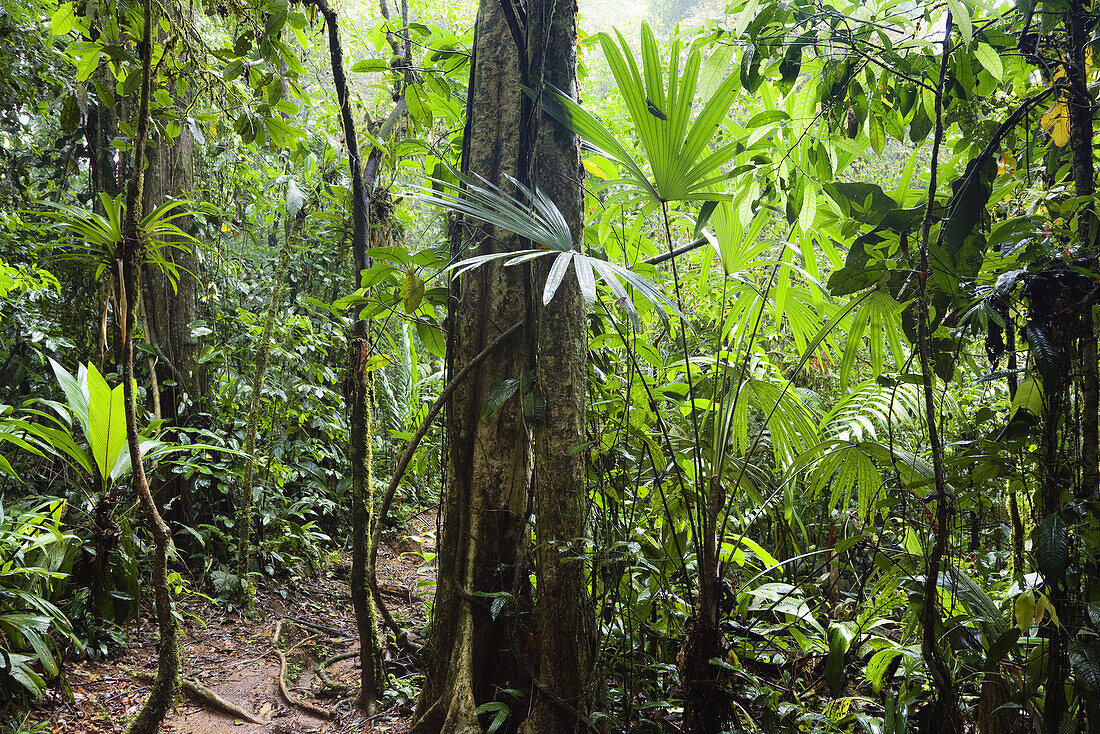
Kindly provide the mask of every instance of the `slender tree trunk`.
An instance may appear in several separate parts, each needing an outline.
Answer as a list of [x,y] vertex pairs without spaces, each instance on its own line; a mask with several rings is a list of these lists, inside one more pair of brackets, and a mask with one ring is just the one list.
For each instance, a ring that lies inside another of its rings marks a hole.
[[372,464],[373,460],[373,419],[372,381],[366,365],[369,354],[367,341],[361,337],[353,337],[350,341],[349,359],[344,390],[350,415],[351,437],[349,448],[352,472],[351,515],[353,532],[352,541],[352,570],[350,580],[356,623],[361,645],[361,683],[359,695],[359,704],[362,711],[368,714],[374,714],[375,703],[384,688],[385,679],[380,646],[378,640],[378,627],[365,567],[369,556],[373,502]]
[[[1072,473],[1064,469],[1067,462],[1063,425],[1070,420],[1070,344],[1076,335],[1079,344],[1078,358],[1082,375],[1081,424],[1081,472],[1078,493],[1082,498],[1096,498],[1100,481],[1098,426],[1097,342],[1092,314],[1094,298],[1089,294],[1082,305],[1076,334],[1066,328],[1059,343],[1063,357],[1052,379],[1044,380],[1044,418],[1040,450],[1042,455],[1040,501],[1041,522],[1062,512],[1062,487]],[[1096,215],[1090,198],[1095,192],[1095,170],[1093,154],[1093,97],[1088,88],[1086,68],[1086,54],[1090,39],[1086,25],[1088,15],[1081,0],[1070,0],[1066,19],[1069,53],[1067,102],[1069,113],[1072,171],[1076,194],[1084,202],[1078,212],[1077,223],[1081,254],[1092,267],[1096,267]],[[1047,639],[1047,673],[1044,689],[1043,722],[1045,731],[1060,732],[1067,709],[1065,684],[1070,672],[1067,653],[1069,616],[1068,593],[1063,572],[1061,577],[1044,579],[1045,591],[1061,622],[1057,625],[1047,619],[1042,626],[1042,633]]]
[[144,254],[144,245],[138,227],[141,215],[145,144],[148,138],[152,48],[151,29],[153,22],[151,0],[144,0],[144,33],[139,49],[142,65],[142,73],[136,137],[134,141],[134,169],[127,193],[127,206],[118,263],[122,320],[121,328],[124,358],[122,364],[128,448],[131,460],[134,486],[154,539],[153,568],[153,584],[159,636],[158,645],[158,671],[148,697],[137,717],[128,730],[128,734],[155,734],[174,699],[178,687],[179,657],[176,622],[173,616],[167,577],[167,560],[171,533],[159,513],[149,488],[140,451],[137,423],[133,355],[133,329],[141,293],[140,275]]
[[[530,368],[527,327],[522,327],[455,389],[447,406],[448,469],[437,558],[438,578],[427,657],[427,676],[420,698],[414,732],[482,732],[475,708],[500,696],[500,688],[528,688],[526,659],[531,646],[518,618],[528,605],[529,591],[524,559],[528,538],[527,516],[532,457],[529,431],[518,395],[489,416],[482,413],[485,397],[506,379],[523,380]],[[462,164],[464,169],[508,188],[504,175],[519,171],[520,90],[519,57],[500,2],[487,0],[478,5]],[[448,320],[448,374],[455,375],[504,330],[526,318],[528,283],[526,269],[493,263],[475,269],[453,284]],[[454,257],[515,250],[517,238],[468,221],[455,226]],[[498,614],[491,613],[491,598],[474,594],[507,594],[508,601]],[[517,709],[506,725],[510,731],[522,715]]]
[[[587,372],[586,308],[573,272],[566,275],[550,303],[543,306],[542,293],[552,258],[537,260],[530,298],[536,318],[536,396],[546,401],[542,421],[534,420],[534,463],[533,486],[536,543],[535,552],[537,588],[534,610],[537,661],[533,690],[534,702],[522,730],[531,734],[585,730],[594,685],[593,664],[596,657],[594,615],[587,590],[584,545],[588,507],[584,445]],[[547,194],[563,213],[573,235],[574,249],[582,249],[583,217],[583,177],[577,136],[542,111],[531,111],[533,144],[526,179]],[[537,93],[546,81],[576,97],[576,0],[534,0],[527,5],[528,78]]]
[[[1095,169],[1093,149],[1093,119],[1095,99],[1089,90],[1086,69],[1086,55],[1090,39],[1086,25],[1088,14],[1080,0],[1071,0],[1067,19],[1070,53],[1069,75],[1070,85],[1069,114],[1072,167],[1076,195],[1086,202],[1080,208],[1077,219],[1078,233],[1082,256],[1086,257],[1090,267],[1096,268],[1100,248],[1097,241],[1095,205],[1087,198],[1095,193]],[[1100,376],[1098,372],[1097,338],[1092,310],[1095,297],[1089,297],[1084,305],[1081,316],[1079,357],[1082,371],[1081,429],[1081,480],[1078,494],[1083,499],[1100,499]]]
[[707,507],[700,510],[700,530],[702,537],[700,560],[698,605],[685,624],[684,638],[677,660],[683,681],[685,706],[683,728],[692,734],[720,734],[732,715],[730,696],[721,675],[722,669],[711,662],[714,658],[722,656],[723,634],[719,627],[719,562],[717,548],[717,530],[726,498],[721,482],[716,478],[710,484],[706,493]]
[[[237,544],[236,572],[240,585],[240,598],[247,604],[251,604],[253,590],[248,577],[253,553],[252,544],[252,532],[254,509],[253,489],[256,465],[256,437],[265,379],[275,321],[278,314],[282,293],[285,287],[291,242],[291,224],[287,224],[285,241],[280,248],[267,307],[263,331],[256,349],[244,448],[245,455],[245,469],[237,493],[236,504],[235,532]],[[268,240],[271,245],[276,245],[276,236],[273,232]]]
[[927,287],[929,268],[928,250],[937,186],[937,172],[939,153],[943,135],[942,112],[944,91],[952,40],[952,16],[949,10],[945,27],[939,79],[937,85],[935,105],[936,116],[927,207],[922,226],[920,245],[920,268],[917,304],[917,348],[922,377],[925,414],[934,471],[936,511],[933,526],[933,543],[926,566],[923,596],[921,651],[929,672],[935,694],[935,715],[942,734],[953,734],[962,730],[962,717],[958,705],[951,668],[944,659],[939,646],[937,631],[940,627],[939,596],[939,580],[950,534],[952,498],[948,494],[943,454],[933,390],[933,370],[929,346],[929,313]]
[[[372,431],[370,420],[369,387],[365,367],[367,356],[367,323],[357,320],[348,338],[349,372],[345,380],[345,396],[350,418],[348,451],[352,466],[352,556],[350,588],[360,639],[361,681],[359,696],[359,708],[366,713],[371,712],[384,687],[385,679],[375,611],[367,581],[371,507],[367,502],[373,495],[373,488],[369,486]],[[370,193],[366,184],[344,67],[337,15],[326,0],[303,0],[323,13],[327,28],[331,67],[339,104],[341,124],[348,153],[352,190],[352,249],[355,272],[354,282],[358,285],[362,271],[368,267],[366,252],[369,235]]]

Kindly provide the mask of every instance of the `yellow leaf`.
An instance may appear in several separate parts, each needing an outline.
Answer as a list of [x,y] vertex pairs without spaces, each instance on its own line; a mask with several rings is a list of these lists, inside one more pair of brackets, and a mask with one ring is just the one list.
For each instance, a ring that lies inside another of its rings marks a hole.
[[998,172],[1001,173],[1014,173],[1017,169],[1017,162],[1011,152],[1006,150],[1001,156],[999,161]]
[[1060,627],[1060,622],[1053,604],[1045,594],[1038,594],[1037,597],[1035,612],[1035,624],[1040,625],[1045,613],[1049,615],[1055,627]]
[[1041,125],[1043,129],[1049,132],[1056,146],[1065,147],[1069,140],[1069,111],[1067,106],[1063,101],[1059,101],[1040,118]]
[[602,157],[591,157],[583,159],[583,166],[588,173],[597,178],[604,180],[609,180],[618,177],[618,171],[612,162]]

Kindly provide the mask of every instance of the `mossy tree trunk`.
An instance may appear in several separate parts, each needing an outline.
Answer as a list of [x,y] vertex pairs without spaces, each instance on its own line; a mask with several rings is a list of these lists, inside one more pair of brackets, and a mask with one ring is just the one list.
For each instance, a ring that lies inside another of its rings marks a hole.
[[122,372],[126,409],[127,442],[131,460],[134,486],[154,539],[153,582],[158,631],[158,671],[148,697],[137,717],[128,730],[128,734],[155,734],[173,701],[178,688],[179,658],[176,623],[173,614],[167,578],[167,563],[171,532],[160,515],[151,493],[142,461],[137,424],[133,354],[133,330],[141,294],[141,269],[144,259],[144,244],[138,224],[142,216],[142,195],[145,161],[144,156],[149,127],[149,103],[152,73],[151,64],[152,51],[151,30],[153,21],[151,0],[144,0],[144,33],[139,49],[142,65],[139,106],[134,145],[133,175],[127,191],[127,206],[118,261],[122,320],[121,329],[123,349]]
[[[481,732],[493,715],[475,715],[477,707],[497,701],[509,708],[503,731],[566,732],[587,729],[595,660],[594,621],[587,592],[584,546],[588,508],[583,450],[586,371],[585,308],[573,276],[567,277],[548,306],[541,303],[550,260],[529,270],[492,263],[478,267],[453,284],[448,334],[448,370],[453,376],[516,321],[525,324],[453,391],[447,410],[448,473],[437,559],[438,579],[428,651],[428,673],[419,704],[414,732]],[[535,185],[551,197],[566,217],[578,248],[582,231],[582,177],[577,139],[522,95],[521,83],[539,93],[545,82],[576,93],[576,3],[531,2],[519,13],[510,5],[487,0],[478,7],[461,166],[509,190],[506,174]],[[455,226],[453,257],[513,251],[526,245],[509,234],[466,221]],[[484,413],[486,397],[508,379],[526,386],[495,412]],[[504,688],[530,691],[527,703],[500,693]],[[545,408],[523,414],[524,392]],[[538,591],[532,596],[527,558],[533,557]],[[535,542],[532,552],[530,519],[533,515]]]

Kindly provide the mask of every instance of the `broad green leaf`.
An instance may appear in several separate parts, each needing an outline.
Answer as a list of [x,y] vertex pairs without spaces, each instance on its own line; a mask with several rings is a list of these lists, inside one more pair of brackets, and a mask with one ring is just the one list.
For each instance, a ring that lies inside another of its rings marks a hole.
[[707,60],[703,63],[699,78],[699,96],[702,103],[706,104],[720,86],[729,73],[733,54],[733,44],[717,44],[712,50]]
[[827,656],[824,671],[824,676],[834,696],[840,694],[845,674],[845,658],[855,633],[848,624],[835,623],[830,625],[828,632],[829,646],[829,652]]
[[78,372],[80,377],[75,377],[51,358],[48,359],[65,396],[69,411],[78,421],[86,436],[89,431],[89,406],[87,369],[83,365]]
[[1100,648],[1095,641],[1086,642],[1074,640],[1070,642],[1068,652],[1071,666],[1077,680],[1081,683],[1083,687],[1094,695],[1100,695]]
[[125,401],[122,384],[111,389],[96,367],[90,364],[88,368],[88,431],[86,438],[102,482],[107,482],[120,454],[126,446],[127,436],[125,413]]
[[1069,560],[1069,529],[1064,520],[1057,514],[1050,514],[1041,520],[1035,527],[1032,533],[1033,552],[1035,556],[1037,568],[1047,583],[1054,583],[1064,577]]
[[444,337],[440,328],[434,324],[429,324],[422,322],[417,322],[417,334],[424,347],[433,354],[441,358],[445,358],[446,354],[446,343]]
[[73,3],[62,3],[53,14],[51,18],[51,33],[56,36],[64,35],[72,31],[75,26],[76,18]]
[[510,398],[512,398],[520,388],[520,380],[512,378],[508,378],[492,388],[485,398],[481,413],[482,418],[495,414]]
[[415,269],[410,267],[406,272],[401,287],[400,293],[403,308],[407,314],[412,314],[416,312],[424,298],[425,288],[425,283],[423,279],[419,277]]
[[1030,377],[1020,383],[1012,400],[1011,407],[1012,412],[1022,409],[1036,417],[1040,417],[1042,413],[1043,402],[1042,389],[1039,381]]
[[372,73],[388,71],[390,67],[386,61],[378,59],[361,59],[351,66],[351,71],[357,73]]
[[873,655],[866,668],[866,676],[876,694],[880,694],[886,683],[886,674],[895,658],[903,654],[903,650],[896,648],[889,648],[879,651]]
[[999,55],[993,47],[984,42],[979,42],[975,48],[974,53],[979,62],[997,81],[1001,81],[1003,76],[1003,65]]
[[971,46],[973,39],[973,25],[968,11],[961,0],[947,0],[947,4],[952,14],[954,21],[967,48]]
[[288,183],[286,198],[287,218],[292,219],[296,217],[300,211],[306,199],[306,193],[301,190],[294,179],[290,179]]
[[869,118],[869,134],[871,147],[876,155],[881,155],[884,149],[885,143],[885,129],[883,120],[881,116],[872,114]]

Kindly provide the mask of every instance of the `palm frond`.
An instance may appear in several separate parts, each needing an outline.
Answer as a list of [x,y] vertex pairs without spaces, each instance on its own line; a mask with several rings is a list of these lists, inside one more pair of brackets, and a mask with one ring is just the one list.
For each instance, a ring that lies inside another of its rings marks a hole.
[[475,178],[454,172],[458,183],[429,178],[434,187],[433,192],[414,196],[419,201],[469,216],[529,240],[540,248],[477,255],[455,262],[443,270],[456,277],[490,262],[503,260],[506,266],[520,264],[551,255],[555,256],[542,295],[544,305],[552,300],[572,264],[580,291],[588,306],[593,304],[597,296],[596,280],[604,282],[620,305],[632,315],[637,315],[632,295],[626,286],[634,289],[651,305],[662,320],[667,320],[666,309],[683,319],[677,306],[649,280],[634,270],[575,251],[571,232],[565,219],[552,200],[537,187],[533,190],[510,178],[524,199],[519,199],[481,177]]
[[891,424],[896,428],[910,424],[919,419],[923,405],[920,388],[916,384],[902,383],[895,386],[881,385],[874,380],[867,380],[855,386],[852,392],[839,401],[822,419],[822,430],[828,436],[846,440],[862,441],[879,439],[879,430]]
[[434,188],[430,193],[416,195],[417,200],[466,215],[520,236],[548,250],[564,252],[573,250],[573,238],[565,218],[550,199],[537,187],[532,191],[511,177],[507,177],[523,198],[514,197],[500,187],[480,176],[469,176],[452,171],[459,183],[438,179],[429,179]]
[[[634,131],[649,167],[651,175],[599,120],[558,89],[548,84],[539,97],[543,109],[623,169],[623,179],[607,182],[625,184],[654,202],[731,200],[733,195],[714,190],[725,179],[721,168],[736,156],[737,146],[732,143],[711,151],[708,146],[729,110],[740,85],[736,74],[728,76],[704,103],[693,120],[701,57],[697,49],[689,53],[681,75],[679,42],[672,41],[666,86],[662,69],[662,59],[654,36],[648,24],[642,23],[642,64],[641,69],[625,38],[616,31],[617,42],[604,32],[599,39],[634,127]],[[527,90],[529,96],[536,97],[535,91]]]
[[[65,235],[58,246],[68,248],[53,255],[57,259],[83,262],[96,267],[96,278],[111,269],[123,237],[122,223],[126,206],[121,195],[113,197],[100,193],[103,214],[78,207],[51,202],[44,202],[49,209],[39,212],[54,221],[53,228]],[[194,202],[185,199],[165,202],[144,216],[139,223],[139,231],[145,242],[145,263],[154,266],[168,278],[173,288],[177,285],[181,272],[189,272],[170,259],[171,250],[187,251],[199,242],[174,222],[193,213],[185,207]]]

